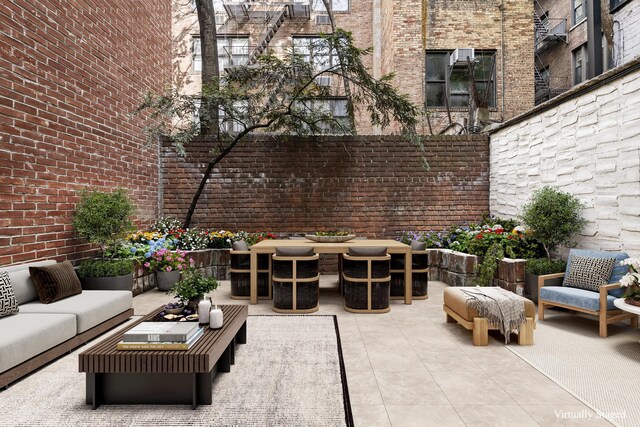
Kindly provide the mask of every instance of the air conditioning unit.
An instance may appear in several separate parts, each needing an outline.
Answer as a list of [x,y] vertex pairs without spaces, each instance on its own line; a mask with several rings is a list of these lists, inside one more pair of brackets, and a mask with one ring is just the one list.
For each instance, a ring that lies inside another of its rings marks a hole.
[[317,86],[320,86],[327,87],[331,85],[331,77],[329,76],[318,76],[315,78],[315,82]]
[[474,54],[474,48],[456,48],[452,53],[450,57],[450,66],[458,65],[462,64],[466,64],[470,61],[472,61],[475,59]]
[[330,25],[331,23],[329,15],[317,15],[316,18],[316,25]]

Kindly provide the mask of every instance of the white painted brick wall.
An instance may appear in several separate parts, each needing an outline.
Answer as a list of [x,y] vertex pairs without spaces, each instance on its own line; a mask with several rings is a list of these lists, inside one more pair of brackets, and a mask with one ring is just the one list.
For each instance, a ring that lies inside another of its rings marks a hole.
[[614,24],[614,44],[619,44],[615,49],[614,58],[616,66],[626,63],[640,55],[640,0],[633,0],[627,4],[613,14]]
[[584,216],[589,222],[577,240],[578,247],[608,250],[625,250],[633,256],[640,256],[640,70],[628,75],[577,98],[569,100],[542,113],[494,133],[491,138],[490,208],[492,214],[505,217],[513,217],[519,214],[523,205],[529,200],[533,191],[545,185],[551,185],[576,196],[585,203]]

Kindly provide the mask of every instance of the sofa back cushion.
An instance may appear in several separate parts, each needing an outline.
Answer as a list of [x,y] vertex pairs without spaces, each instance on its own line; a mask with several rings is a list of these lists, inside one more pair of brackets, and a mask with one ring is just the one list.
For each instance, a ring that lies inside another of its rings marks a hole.
[[12,287],[10,282],[9,273],[3,270],[0,274],[0,318],[4,317],[9,315],[18,313],[19,309],[17,301]]
[[[618,283],[622,277],[627,273],[629,267],[620,264],[621,261],[630,257],[626,252],[619,252],[601,251],[581,249],[570,249],[566,270],[565,278],[562,286],[567,286],[566,281],[571,269],[572,257],[574,255],[592,258],[615,258],[614,266],[610,277],[607,283]],[[609,291],[610,296],[622,297],[626,289],[622,288]]]
[[25,264],[3,267],[2,270],[9,273],[10,282],[14,292],[18,304],[24,304],[31,301],[38,300],[38,296],[34,285],[29,273],[29,266],[43,266],[56,264],[56,260],[44,260]]
[[64,262],[49,266],[30,266],[29,270],[39,298],[41,303],[48,304],[82,292],[81,283],[73,267],[69,261]]

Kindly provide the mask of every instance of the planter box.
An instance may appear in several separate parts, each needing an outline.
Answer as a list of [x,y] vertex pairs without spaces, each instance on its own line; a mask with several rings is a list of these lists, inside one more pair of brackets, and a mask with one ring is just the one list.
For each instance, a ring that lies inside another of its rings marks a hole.
[[[476,286],[476,280],[481,261],[477,256],[445,249],[428,249],[429,257],[429,276],[431,280],[439,280],[444,282],[451,286],[461,287],[464,286]],[[508,259],[506,258],[498,261],[498,268],[493,283],[494,286],[499,286],[511,291],[519,295],[525,295],[525,267],[526,261],[522,259]]]
[[[195,251],[187,251],[187,257],[194,259],[196,269],[206,276],[215,278],[218,280],[230,280],[230,249],[204,249]],[[132,291],[134,296],[156,288],[155,275],[149,272],[140,265],[138,265],[134,272],[133,279],[133,287]]]
[[133,279],[133,273],[121,276],[111,277],[89,278],[82,278],[80,279],[83,290],[123,290],[132,291]]

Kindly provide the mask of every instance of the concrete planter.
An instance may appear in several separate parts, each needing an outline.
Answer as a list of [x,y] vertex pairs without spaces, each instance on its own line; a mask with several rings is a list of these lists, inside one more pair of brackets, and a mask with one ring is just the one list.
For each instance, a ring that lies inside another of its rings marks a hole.
[[83,290],[123,290],[132,291],[133,285],[133,273],[128,273],[130,274],[112,277],[88,278],[80,278],[81,284]]
[[159,291],[169,291],[173,286],[176,283],[180,280],[180,271],[169,271],[171,272],[163,271],[156,271],[155,274],[156,285]]

